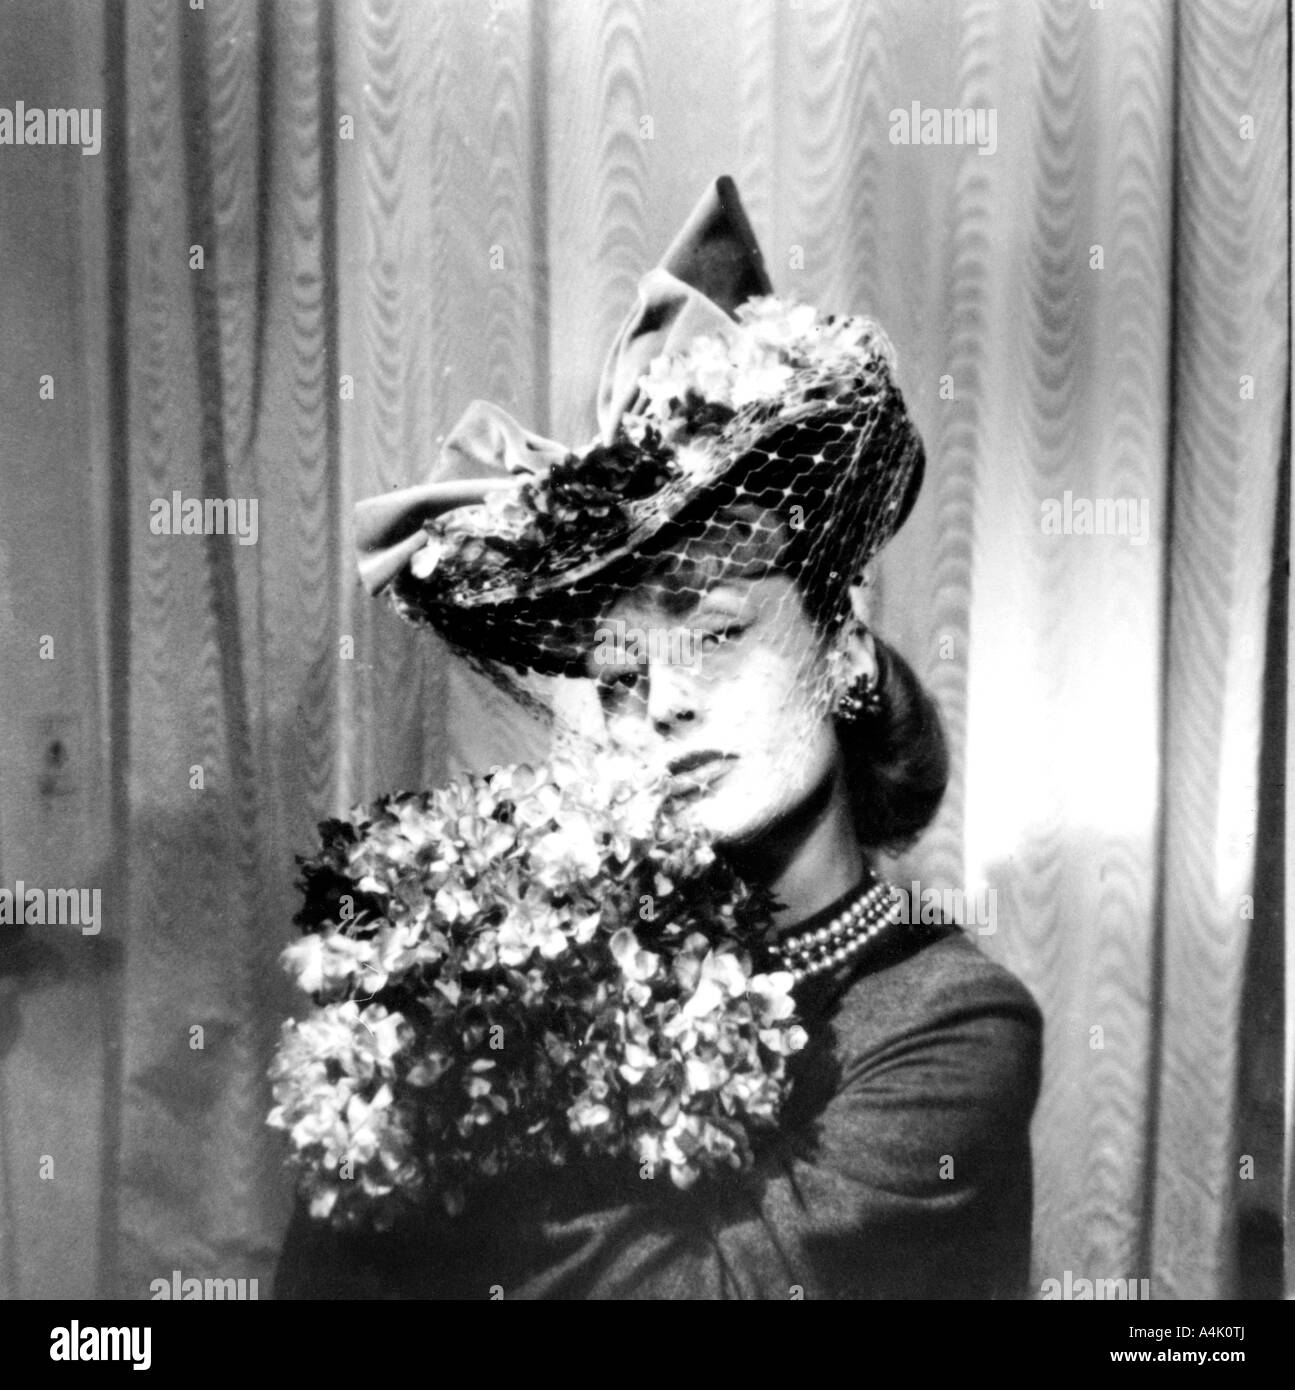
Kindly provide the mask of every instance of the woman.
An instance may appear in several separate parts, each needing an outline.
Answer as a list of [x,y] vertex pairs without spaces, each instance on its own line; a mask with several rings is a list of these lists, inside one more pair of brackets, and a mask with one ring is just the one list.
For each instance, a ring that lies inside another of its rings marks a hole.
[[[619,1163],[589,1161],[525,1184],[495,1183],[487,1200],[460,1218],[430,1216],[387,1235],[340,1235],[297,1211],[279,1270],[278,1297],[566,1297],[981,1298],[1021,1296],[1027,1279],[1032,1195],[1028,1126],[1038,1090],[1040,1019],[1028,992],[952,927],[911,925],[870,864],[873,851],[909,842],[933,817],[946,784],[947,758],[938,716],[907,664],[868,629],[864,566],[910,512],[922,474],[922,448],[891,378],[889,347],[874,326],[777,305],[731,181],[719,180],[652,276],[616,345],[600,393],[601,442],[577,457],[526,432],[491,407],[475,406],[447,449],[457,477],[375,501],[359,515],[363,574],[373,590],[390,585],[404,615],[431,623],[518,696],[536,698],[534,674],[577,676],[597,692],[597,713],[565,732],[627,750],[669,777],[678,811],[704,828],[746,879],[773,892],[776,937],[752,948],[795,975],[798,1013],[809,1033],[778,1130],[750,1168],[679,1191]],[[486,459],[535,476],[528,488],[471,480],[465,461]]]

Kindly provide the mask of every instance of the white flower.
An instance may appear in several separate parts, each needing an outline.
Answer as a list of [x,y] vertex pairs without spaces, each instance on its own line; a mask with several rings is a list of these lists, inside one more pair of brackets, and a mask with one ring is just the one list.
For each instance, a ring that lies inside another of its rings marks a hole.
[[788,970],[754,975],[747,983],[747,993],[755,1000],[757,1016],[765,1025],[791,1017],[796,1008],[791,993],[794,982],[794,976]]
[[584,945],[589,943],[593,938],[601,922],[601,913],[596,911],[575,916],[572,921],[572,937],[579,944]]
[[[641,416],[653,419],[667,441],[673,440],[683,420],[679,407],[691,391],[712,403],[739,410],[751,405],[776,402],[837,377],[874,375],[882,365],[894,366],[893,350],[881,330],[870,320],[859,316],[827,320],[811,305],[784,302],[771,295],[750,299],[737,310],[738,323],[725,334],[699,336],[680,351],[655,358],[639,383],[644,402]],[[687,474],[698,462],[679,458],[679,465]]]
[[710,1067],[703,1061],[696,1057],[689,1057],[685,1064],[685,1074],[687,1085],[691,1091],[709,1091],[714,1083]]
[[311,1196],[309,1208],[312,1217],[319,1220],[327,1218],[332,1212],[340,1196],[340,1190],[335,1185],[318,1188]]
[[656,1063],[657,1059],[650,1049],[635,1042],[627,1042],[624,1049],[625,1061],[619,1068],[621,1075],[632,1084],[637,1083]]
[[601,867],[601,855],[592,824],[584,814],[573,811],[561,811],[556,816],[557,828],[536,841],[531,850],[531,863],[537,882],[546,887],[553,887],[572,877],[593,877]]
[[522,535],[530,523],[530,514],[520,500],[520,488],[500,488],[488,494],[480,510],[487,521],[488,534],[514,537]]
[[694,483],[703,482],[709,479],[715,471],[715,455],[699,441],[690,441],[679,448],[673,460],[685,478]]
[[308,993],[317,993],[323,986],[323,937],[312,933],[291,944],[282,951],[280,959],[285,969],[294,976],[299,986]]
[[611,951],[624,976],[631,981],[640,982],[650,979],[656,974],[660,958],[655,954],[642,950],[634,933],[629,928],[622,928],[613,934],[609,943]]
[[440,537],[430,537],[425,545],[413,554],[409,563],[409,568],[414,577],[421,579],[428,579],[439,564],[447,548],[445,542]]
[[713,982],[721,991],[723,996],[730,998],[740,997],[747,989],[747,978],[736,956],[730,952],[710,952],[702,964],[701,980]]
[[808,1035],[800,1025],[795,1025],[785,1029],[761,1029],[759,1035],[761,1043],[772,1052],[789,1055],[800,1050],[807,1044]]
[[365,1023],[372,1038],[377,1055],[381,1061],[389,1067],[393,1060],[404,1045],[408,1026],[402,1015],[398,1013],[387,1014],[378,1006],[369,1012],[373,1020],[370,1023],[366,1017]]
[[462,919],[469,920],[478,912],[477,904],[471,893],[463,888],[443,887],[437,891],[434,900],[435,909],[438,915],[450,924]]
[[295,976],[301,988],[311,993],[342,991],[359,982],[373,962],[374,952],[372,942],[352,938],[339,931],[326,936],[310,934],[291,944],[282,952],[281,959],[288,972]]
[[733,386],[731,404],[738,409],[757,402],[774,400],[784,392],[793,377],[792,367],[784,363],[768,363],[743,373]]
[[591,1101],[589,1097],[583,1096],[567,1111],[574,1130],[594,1130],[608,1125],[612,1117],[610,1109],[605,1105]]
[[721,1007],[724,1001],[724,992],[714,978],[703,978],[683,1007],[683,1015],[691,1021],[714,1012]]
[[521,909],[510,913],[497,933],[498,957],[504,964],[516,967],[525,963],[536,949],[546,959],[554,959],[568,949],[569,942],[559,915],[553,908],[536,904],[524,904]]

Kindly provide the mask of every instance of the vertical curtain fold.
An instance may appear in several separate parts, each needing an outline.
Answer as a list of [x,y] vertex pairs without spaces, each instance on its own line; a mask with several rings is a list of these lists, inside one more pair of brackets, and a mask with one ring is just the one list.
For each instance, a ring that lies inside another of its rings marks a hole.
[[1253,881],[1267,596],[1278,475],[1283,465],[1283,414],[1289,359],[1285,329],[1288,286],[1287,213],[1287,12],[1280,4],[1187,4],[1178,9],[1178,68],[1174,411],[1165,734],[1168,753],[1163,795],[1163,1009],[1155,1133],[1154,1281],[1167,1297],[1224,1297],[1235,1288],[1233,1184],[1243,1168],[1234,1129],[1245,944],[1255,921],[1255,896],[1270,889]]

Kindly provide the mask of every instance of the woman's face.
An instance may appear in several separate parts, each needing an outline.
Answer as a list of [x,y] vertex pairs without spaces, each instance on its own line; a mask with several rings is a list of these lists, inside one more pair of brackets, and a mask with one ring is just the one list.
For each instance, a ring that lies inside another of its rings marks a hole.
[[791,578],[777,573],[717,582],[700,592],[671,593],[659,584],[646,583],[616,602],[599,623],[588,669],[596,681],[608,736],[620,748],[633,750],[653,767],[675,773],[685,814],[722,844],[748,844],[774,831],[835,774],[841,757],[833,722],[822,697],[826,682],[826,650]]

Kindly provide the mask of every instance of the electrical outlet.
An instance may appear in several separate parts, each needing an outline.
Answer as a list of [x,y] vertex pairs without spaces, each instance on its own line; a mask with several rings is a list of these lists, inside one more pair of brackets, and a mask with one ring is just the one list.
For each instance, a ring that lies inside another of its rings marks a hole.
[[71,795],[79,790],[83,779],[83,761],[82,722],[80,714],[64,713],[44,713],[34,717],[31,723],[31,733],[37,761],[37,787],[41,797],[53,798]]

